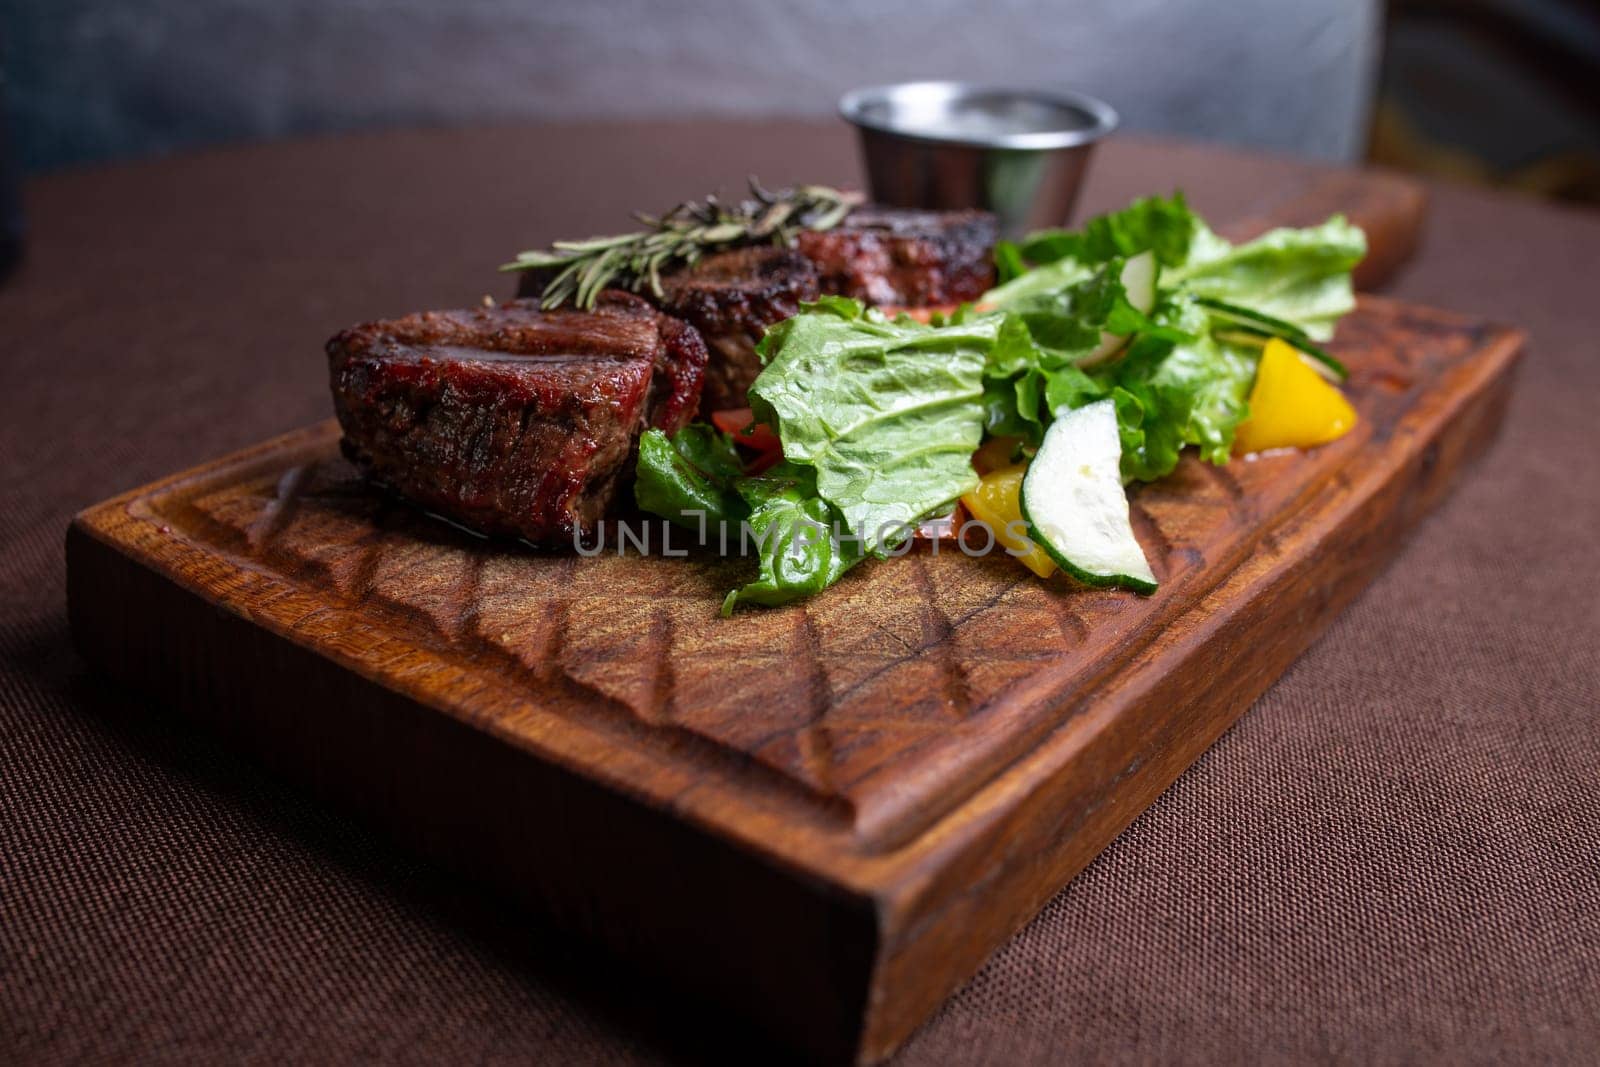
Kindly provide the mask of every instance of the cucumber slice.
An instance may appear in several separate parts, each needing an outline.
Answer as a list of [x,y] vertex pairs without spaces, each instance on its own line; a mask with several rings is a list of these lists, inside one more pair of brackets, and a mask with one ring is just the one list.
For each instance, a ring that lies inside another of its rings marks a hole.
[[1239,326],[1231,328],[1213,330],[1213,336],[1217,341],[1253,348],[1259,352],[1269,340],[1276,339],[1282,340],[1296,350],[1296,354],[1305,365],[1331,384],[1340,385],[1346,380],[1347,372],[1337,361],[1319,359],[1297,346],[1293,340],[1264,332],[1259,332]]
[[1140,312],[1147,315],[1152,311],[1155,303],[1158,266],[1152,251],[1146,251],[1128,258],[1120,274],[1120,279],[1130,304]]
[[1076,361],[1076,366],[1084,370],[1088,370],[1110,361],[1119,354],[1129,337],[1108,333],[1103,332],[1097,345],[1084,356]]
[[1158,583],[1132,530],[1126,496],[1120,477],[1121,446],[1114,402],[1108,398],[1062,414],[1050,425],[1024,479],[1021,494],[1021,510],[1031,538],[1068,574],[1089,586],[1126,588],[1146,595],[1155,591]]
[[[1119,276],[1129,304],[1147,316],[1155,305],[1158,265],[1152,252],[1146,251],[1130,257],[1124,264]],[[1085,356],[1076,362],[1078,367],[1088,369],[1108,361],[1118,354],[1130,338],[1123,336],[1104,332],[1097,345]]]
[[1213,316],[1233,324],[1234,330],[1264,338],[1277,336],[1309,358],[1308,363],[1324,378],[1336,384],[1348,379],[1348,371],[1343,364],[1318,345],[1300,328],[1289,322],[1237,305],[1213,298],[1201,297],[1196,301],[1211,312]]

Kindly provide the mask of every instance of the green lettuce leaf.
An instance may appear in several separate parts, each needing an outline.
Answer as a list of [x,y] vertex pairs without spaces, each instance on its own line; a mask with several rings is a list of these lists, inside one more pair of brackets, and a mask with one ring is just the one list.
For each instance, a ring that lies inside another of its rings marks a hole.
[[808,306],[805,312],[771,327],[759,346],[767,365],[748,392],[756,417],[777,429],[787,461],[814,469],[818,495],[839,513],[848,531],[861,539],[864,552],[881,555],[909,535],[917,522],[950,503],[977,483],[970,459],[984,431],[983,369],[1000,327],[998,316],[978,316],[937,328],[902,318],[893,322],[853,301],[836,298]]
[[857,540],[839,536],[842,525],[839,513],[817,494],[815,472],[810,468],[784,460],[759,476],[739,479],[738,492],[749,508],[749,541],[757,551],[758,578],[727,594],[721,611],[728,616],[739,603],[773,606],[818,593],[832,584],[863,557]]
[[641,434],[634,487],[635,500],[640,508],[698,532],[721,523],[737,523],[748,511],[732,483],[741,474],[741,461],[732,439],[708,424],[692,423],[670,437],[654,427]]
[[1131,380],[1128,387],[1108,383],[1109,393],[1115,404],[1122,452],[1121,469],[1123,482],[1156,480],[1172,470],[1179,459],[1182,443],[1175,426],[1168,417],[1167,407],[1161,394],[1146,383]]
[[634,495],[641,508],[702,534],[708,543],[735,545],[756,555],[757,577],[724,598],[723,613],[728,615],[738,603],[777,605],[822,591],[862,558],[857,540],[835,536],[843,528],[839,514],[816,493],[816,472],[799,464],[780,462],[761,475],[744,476],[732,440],[708,424],[692,423],[670,437],[656,428],[641,435]]
[[1002,239],[997,242],[994,248],[993,257],[998,281],[1004,283],[1024,273],[1028,268],[1019,248],[1014,242]]
[[1255,372],[1255,358],[1246,351],[1221,344],[1206,336],[1192,342],[1163,348],[1161,342],[1138,341],[1129,355],[1096,377],[1116,401],[1123,446],[1123,479],[1149,482],[1165,476],[1176,466],[1182,448],[1196,445],[1203,459],[1220,465],[1228,461],[1236,428],[1248,414],[1247,400]]
[[1062,258],[1030,270],[990,290],[979,299],[980,306],[1002,310],[1018,310],[1055,298],[1058,294],[1090,277],[1094,272],[1094,266],[1073,258]]
[[[1136,334],[1172,342],[1192,341],[1206,325],[1205,319],[1181,323],[1158,307],[1148,316],[1132,305],[1120,278],[1127,260],[1116,255],[1083,273],[1069,275],[1062,267],[1066,260],[1043,267],[1022,278],[1054,278],[1050,286],[1028,289],[1011,285],[990,292],[983,300],[998,311],[1014,313],[1008,322],[1022,321],[1035,345],[1044,352],[1043,361],[1059,366],[1080,362],[1098,347],[1106,334],[1125,336]],[[989,373],[1015,373],[1016,358],[999,351],[990,360]],[[1005,326],[997,350],[1008,347]]]
[[1330,339],[1337,319],[1355,307],[1349,273],[1367,252],[1364,232],[1336,215],[1320,226],[1301,229],[1277,229],[1236,248],[1206,231],[1186,261],[1163,273],[1161,283],[1192,295],[1224,301],[1286,321],[1317,341]]
[[[775,605],[820,592],[869,555],[887,555],[927,516],[941,511],[977,481],[969,459],[985,432],[1037,444],[1058,413],[1111,397],[1118,419],[1124,480],[1154,480],[1170,473],[1187,446],[1215,464],[1228,461],[1236,428],[1248,416],[1248,399],[1263,338],[1279,335],[1337,370],[1337,363],[1315,344],[1353,304],[1348,273],[1364,252],[1364,235],[1340,218],[1307,230],[1278,230],[1237,248],[1215,234],[1177,196],[1148,198],[1073,231],[1050,231],[995,251],[1001,284],[985,296],[983,313],[964,308],[925,325],[904,316],[892,321],[848,298],[826,297],[769,330],[758,349],[767,366],[749,392],[757,419],[773,426],[783,443],[785,460],[760,476],[743,476],[733,441],[708,426],[694,425],[670,438],[654,430],[642,436],[635,493],[641,507],[693,528],[722,521],[748,532],[737,539],[756,556],[756,577],[727,596],[724,613],[741,604]],[[1161,265],[1153,307],[1146,314],[1132,305],[1120,279],[1128,258],[1150,250]]]
[[[985,430],[992,436],[1017,436],[1036,446],[1054,412],[1064,407],[1074,408],[1104,397],[1104,390],[1072,362],[1083,350],[1061,351],[1038,344],[1026,316],[1008,314],[1003,320],[984,370]],[[1085,333],[1092,343],[1100,337],[1098,329],[1090,329]]]
[[[986,294],[983,301],[1025,323],[1034,348],[1031,352],[1004,326],[985,379],[985,416],[990,433],[1014,434],[1036,443],[1055,412],[1111,396],[1115,400],[1123,442],[1124,478],[1149,481],[1171,472],[1183,447],[1193,445],[1208,462],[1226,463],[1237,426],[1245,419],[1262,337],[1280,335],[1342,374],[1342,366],[1311,342],[1329,337],[1336,319],[1355,306],[1348,273],[1365,252],[1364,235],[1339,217],[1305,230],[1276,230],[1237,248],[1216,235],[1177,196],[1140,200],[1124,211],[1090,220],[1080,231],[1049,231],[1031,236],[1018,247],[1024,260],[1039,264]],[[1119,281],[1125,257],[1149,249],[1161,263],[1156,306],[1145,316],[1129,303]],[[1106,333],[1132,338],[1116,358],[1085,373],[1071,369]]]
[[[1116,360],[1087,372],[1073,363],[1079,352],[1054,349],[1036,340],[1040,312],[1006,317],[985,370],[985,424],[990,434],[1017,436],[1036,446],[1055,414],[1109,397],[1115,400],[1123,446],[1123,475],[1126,480],[1152,481],[1172,472],[1185,445],[1195,445],[1209,462],[1227,461],[1236,427],[1244,420],[1256,363],[1254,350],[1223,344],[1208,333],[1208,312],[1193,299],[1168,295],[1138,326],[1126,350]],[[1119,313],[1120,301],[1090,305],[1107,321],[1087,324],[1089,335],[1097,338]],[[1045,336],[1063,336],[1060,322],[1050,323]]]
[[1161,266],[1174,266],[1188,259],[1191,241],[1204,226],[1187,205],[1180,191],[1169,197],[1152,196],[1135,201],[1127,208],[1090,219],[1079,231],[1047,230],[1030,235],[1020,246],[1022,258],[1036,264],[1045,265],[1069,259],[1082,264],[1099,264],[1114,258],[1126,258],[1147,250],[1153,251]]

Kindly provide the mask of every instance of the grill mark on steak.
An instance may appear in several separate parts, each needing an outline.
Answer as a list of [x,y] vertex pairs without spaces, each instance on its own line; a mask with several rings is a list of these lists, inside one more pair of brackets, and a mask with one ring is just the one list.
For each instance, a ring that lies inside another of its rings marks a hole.
[[476,530],[543,543],[566,543],[595,529],[623,481],[640,432],[648,425],[675,433],[697,409],[706,349],[695,331],[627,293],[606,292],[593,312],[540,311],[533,302],[518,301],[496,308],[424,313],[353,327],[327,344],[336,413],[344,430],[343,450],[370,475],[412,501]]
[[868,207],[853,212],[840,226],[828,231],[801,231],[797,241],[798,250],[815,265],[825,293],[853,297],[870,304],[910,307],[953,304],[976,299],[994,284],[992,250],[998,233],[994,215],[980,211],[942,212]]
[[[798,312],[800,303],[826,294],[848,296],[872,305],[902,307],[941,306],[976,300],[994,284],[992,249],[998,232],[994,216],[982,211],[944,212],[868,207],[853,211],[838,227],[827,231],[801,231],[792,250],[762,245],[709,254],[695,264],[662,278],[662,297],[645,294],[666,312],[696,327],[712,354],[706,371],[701,407],[704,412],[747,406],[746,391],[762,368],[754,347],[768,327]],[[519,277],[518,297],[538,297],[555,270],[525,271]]]

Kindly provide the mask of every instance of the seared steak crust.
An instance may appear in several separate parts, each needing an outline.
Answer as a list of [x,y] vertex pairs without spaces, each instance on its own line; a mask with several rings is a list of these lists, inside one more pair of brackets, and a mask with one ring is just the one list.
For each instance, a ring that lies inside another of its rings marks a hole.
[[663,310],[694,325],[714,354],[708,364],[701,406],[706,411],[745,406],[747,389],[762,369],[754,347],[768,327],[797,313],[801,302],[816,300],[820,294],[816,271],[808,260],[794,251],[769,246],[745,248],[706,256],[693,266],[662,279]]
[[706,411],[746,406],[746,391],[762,368],[753,348],[768,327],[798,312],[800,303],[824,294],[850,296],[873,305],[908,307],[955,304],[977,299],[994,284],[992,253],[997,231],[994,216],[981,211],[935,212],[873,207],[855,211],[839,227],[825,232],[802,231],[792,252],[763,246],[709,255],[696,266],[663,279],[662,309],[698,328],[712,352],[701,406]]
[[351,327],[327,343],[335,410],[345,434],[342,448],[364,471],[420,505],[482,532],[561,544],[596,527],[624,478],[639,433],[648,425],[674,432],[696,411],[707,350],[693,329],[625,293],[606,292],[593,312],[541,311],[529,300],[492,308],[424,313]]
[[939,212],[871,207],[855,211],[837,228],[822,232],[804,231],[799,234],[797,250],[816,266],[824,293],[853,297],[870,304],[906,307],[954,304],[976,299],[994,284],[992,250],[998,233],[994,216],[982,211]]
[[[795,248],[751,247],[713,254],[662,279],[661,309],[696,326],[713,354],[706,375],[701,408],[706,411],[746,406],[746,391],[762,368],[753,347],[768,327],[798,312],[800,303],[825,294],[853,297],[871,305],[902,307],[940,306],[976,300],[994,284],[992,250],[997,234],[995,217],[982,211],[942,212],[869,207],[853,211],[840,226],[828,231],[800,231]],[[553,273],[547,270],[523,272],[519,279],[518,297],[538,297]]]

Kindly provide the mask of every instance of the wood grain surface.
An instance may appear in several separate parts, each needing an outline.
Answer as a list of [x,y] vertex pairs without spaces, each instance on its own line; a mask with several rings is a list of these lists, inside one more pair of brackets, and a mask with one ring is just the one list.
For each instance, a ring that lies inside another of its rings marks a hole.
[[752,564],[690,547],[688,556],[549,553],[481,541],[375,493],[336,455],[337,427],[320,424],[122,496],[81,514],[68,533],[69,605],[79,648],[113,676],[154,694],[422,849],[683,988],[748,1015],[797,1049],[823,1059],[881,1059],[1217,737],[1373,576],[1499,425],[1521,339],[1513,330],[1366,297],[1332,347],[1353,370],[1348,392],[1362,418],[1354,433],[1328,447],[1209,466],[1187,457],[1171,478],[1132,493],[1133,522],[1162,586],[1150,599],[1038,580],[1006,557],[968,558],[948,544],[861,566],[832,590],[803,604],[718,618],[718,601]]

